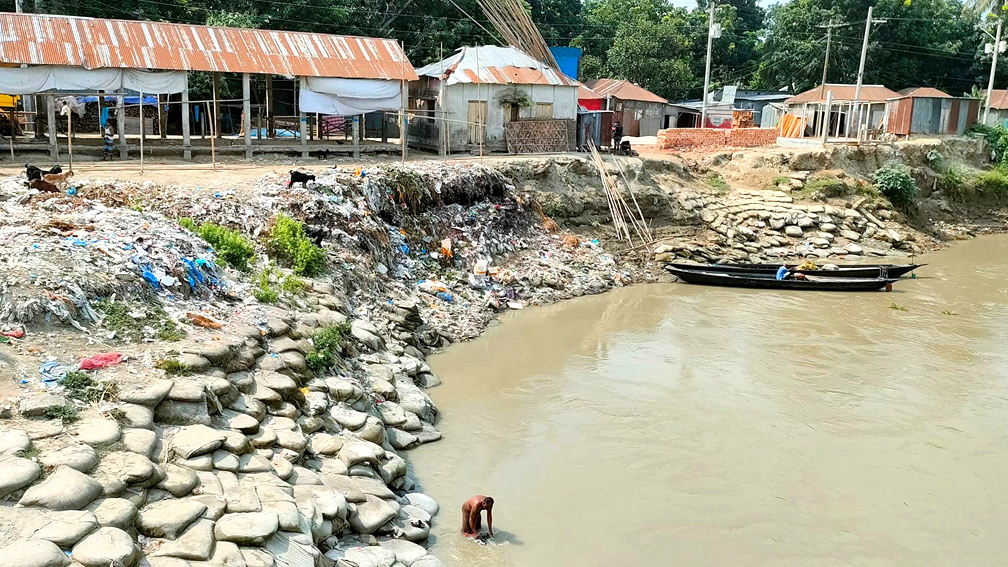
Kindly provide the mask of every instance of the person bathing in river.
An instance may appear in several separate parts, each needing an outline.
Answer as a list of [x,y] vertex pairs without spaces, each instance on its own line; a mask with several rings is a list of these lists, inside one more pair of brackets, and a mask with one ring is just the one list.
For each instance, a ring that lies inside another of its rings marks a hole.
[[492,497],[477,495],[472,497],[463,504],[462,511],[462,533],[469,537],[479,537],[481,528],[481,512],[485,509],[489,533],[489,537],[493,538],[492,521],[492,510],[494,501]]

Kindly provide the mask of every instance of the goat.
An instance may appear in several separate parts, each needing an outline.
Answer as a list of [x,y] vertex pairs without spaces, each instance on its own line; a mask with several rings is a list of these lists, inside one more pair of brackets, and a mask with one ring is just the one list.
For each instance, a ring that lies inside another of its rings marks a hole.
[[26,171],[26,175],[29,181],[33,179],[41,179],[44,174],[56,174],[62,172],[62,168],[58,165],[55,166],[48,170],[43,170],[31,164],[25,164]]
[[315,182],[315,175],[311,174],[304,173],[296,170],[290,170],[290,180],[287,186],[288,189],[292,187],[293,184],[297,183],[301,183],[303,188],[307,188],[307,182],[310,181]]
[[319,160],[327,160],[329,156],[331,150],[327,148],[325,149],[316,151],[311,153]]
[[43,192],[57,192],[60,190],[52,183],[48,182],[41,179],[33,179],[29,181],[29,187],[36,189]]
[[68,178],[74,175],[72,171],[69,171],[65,173],[47,173],[42,176],[45,181],[61,188],[65,188],[68,183]]

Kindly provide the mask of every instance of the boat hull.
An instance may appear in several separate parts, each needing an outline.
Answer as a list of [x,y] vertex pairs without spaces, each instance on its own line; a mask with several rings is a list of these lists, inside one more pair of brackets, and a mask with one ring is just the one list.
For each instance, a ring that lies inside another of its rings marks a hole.
[[899,280],[896,278],[863,278],[829,277],[821,278],[812,276],[807,279],[789,279],[778,280],[772,275],[748,273],[750,274],[703,271],[668,267],[668,271],[687,283],[705,285],[748,288],[805,290],[812,291],[878,291]]
[[[922,264],[897,265],[893,264],[842,265],[836,270],[800,270],[796,264],[784,264],[792,272],[821,277],[838,278],[898,278],[922,266]],[[760,274],[775,274],[781,264],[728,264],[702,265],[678,263],[667,264],[674,268],[688,270],[699,270],[718,273]]]

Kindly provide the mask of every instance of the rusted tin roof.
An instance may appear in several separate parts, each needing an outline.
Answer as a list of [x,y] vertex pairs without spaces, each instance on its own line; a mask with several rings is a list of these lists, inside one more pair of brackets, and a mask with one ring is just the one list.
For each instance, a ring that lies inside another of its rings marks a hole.
[[586,81],[585,85],[603,98],[611,97],[622,100],[628,100],[646,102],[667,103],[667,100],[645,89],[626,80],[608,79],[596,79]]
[[898,92],[901,97],[922,98],[955,98],[950,95],[938,89],[930,87],[910,87],[899,90]]
[[0,62],[33,65],[62,65],[88,68],[134,68],[160,70],[207,71],[303,76],[400,80],[416,80],[417,76],[399,44],[395,40],[298,32],[202,26],[156,22],[97,19],[35,14],[0,13]]
[[459,83],[576,86],[580,84],[518,49],[514,47],[480,46],[478,47],[464,47],[448,58],[425,66],[416,71],[419,75],[445,79],[448,86]]
[[[832,99],[834,103],[840,101],[848,102],[854,100],[854,94],[856,90],[856,85],[848,84],[826,84],[825,89],[820,85],[786,100],[786,104],[804,103],[809,102],[813,103],[825,101],[827,92],[832,91]],[[883,85],[862,85],[859,100],[863,102],[878,103],[901,96]]]

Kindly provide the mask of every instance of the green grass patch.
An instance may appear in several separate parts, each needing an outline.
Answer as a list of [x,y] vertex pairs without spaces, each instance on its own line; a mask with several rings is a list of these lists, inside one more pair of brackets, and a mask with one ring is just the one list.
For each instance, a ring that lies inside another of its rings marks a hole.
[[705,177],[705,180],[709,186],[718,191],[724,193],[729,192],[731,188],[730,186],[720,173],[712,172]]
[[271,279],[274,269],[268,266],[257,274],[255,285],[252,290],[253,296],[261,303],[276,303],[279,299],[279,291],[271,284]]
[[28,459],[32,459],[40,456],[41,452],[36,446],[33,445],[27,449],[21,450],[15,453],[17,457]]
[[155,363],[155,368],[163,370],[167,375],[180,376],[189,374],[191,370],[187,365],[178,359],[173,357],[169,357],[160,360]]
[[325,252],[309,239],[302,223],[282,214],[277,217],[266,245],[270,254],[285,265],[289,266],[296,275],[311,277],[321,274],[325,268]]
[[161,306],[156,304],[149,304],[133,301],[119,301],[99,300],[93,307],[104,316],[101,325],[104,329],[115,331],[117,339],[123,342],[140,342],[146,338],[153,338],[163,341],[174,342],[180,340],[186,336],[186,332],[172,319],[167,314]]
[[313,348],[305,358],[307,366],[316,374],[320,374],[329,371],[339,362],[342,352],[343,342],[350,332],[350,322],[327,326],[315,332],[312,337]]
[[76,406],[68,403],[67,405],[48,408],[45,413],[46,417],[50,419],[58,419],[65,423],[71,423],[75,421],[79,418],[79,412]]
[[181,226],[197,234],[213,248],[219,263],[246,272],[250,270],[249,264],[254,258],[254,247],[252,242],[237,231],[209,222],[198,225],[191,219],[183,217],[178,221]]
[[280,282],[279,287],[282,292],[287,294],[300,296],[304,294],[307,287],[307,285],[304,279],[294,274],[289,274],[282,278]]
[[104,398],[112,399],[118,396],[118,388],[117,384],[113,382],[101,383],[95,381],[89,373],[82,371],[70,371],[61,382],[68,397],[88,403],[92,403],[97,402]]

